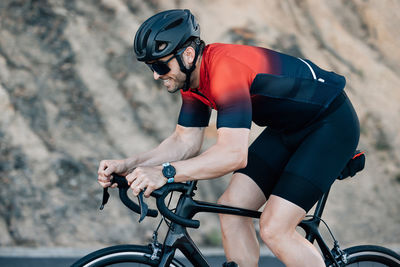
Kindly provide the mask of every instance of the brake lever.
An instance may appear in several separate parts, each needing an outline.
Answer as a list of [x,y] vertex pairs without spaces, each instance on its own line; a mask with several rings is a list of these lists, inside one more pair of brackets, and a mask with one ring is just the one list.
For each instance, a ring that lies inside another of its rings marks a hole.
[[[105,205],[106,205],[110,197],[110,194],[108,192],[108,187],[104,188],[103,187],[103,192],[102,203],[100,207],[100,210],[103,210]],[[111,183],[112,185],[113,183],[113,179],[112,177],[110,181]]]
[[102,203],[100,207],[100,210],[103,210],[106,203],[108,202],[110,195],[108,192],[108,186],[107,188],[103,188],[103,194]]
[[148,212],[148,205],[144,202],[143,197],[143,191],[141,191],[138,195],[137,197],[138,199],[140,209],[140,213],[139,224],[145,218]]

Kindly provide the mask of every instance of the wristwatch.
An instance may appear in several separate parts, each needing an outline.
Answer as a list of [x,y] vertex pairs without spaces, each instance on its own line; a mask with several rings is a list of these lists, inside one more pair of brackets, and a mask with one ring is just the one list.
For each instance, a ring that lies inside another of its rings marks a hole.
[[162,164],[163,167],[162,172],[165,178],[167,178],[167,183],[173,183],[174,181],[174,177],[176,174],[176,170],[174,166],[173,166],[168,162]]

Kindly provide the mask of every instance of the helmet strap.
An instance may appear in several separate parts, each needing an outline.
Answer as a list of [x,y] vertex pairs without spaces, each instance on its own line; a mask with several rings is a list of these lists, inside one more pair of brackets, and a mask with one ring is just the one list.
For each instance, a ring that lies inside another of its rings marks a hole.
[[196,43],[195,54],[194,60],[192,65],[189,69],[184,66],[182,59],[182,55],[179,57],[177,57],[177,60],[179,64],[180,68],[181,71],[186,74],[186,78],[185,83],[182,89],[183,91],[187,91],[190,87],[190,81],[191,75],[194,70],[196,67],[196,63],[198,58],[200,47],[201,46]]

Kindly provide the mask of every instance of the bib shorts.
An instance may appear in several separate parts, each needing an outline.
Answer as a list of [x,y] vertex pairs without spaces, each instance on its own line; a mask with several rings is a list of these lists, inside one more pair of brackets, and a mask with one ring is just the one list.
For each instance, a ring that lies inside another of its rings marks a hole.
[[313,123],[302,129],[290,133],[278,132],[267,127],[250,146],[248,154],[248,163],[246,167],[236,171],[245,174],[255,181],[268,199],[271,194],[281,197],[295,204],[308,212],[330,187],[351,158],[358,145],[360,130],[359,122],[355,111],[350,101],[343,91],[330,105],[326,111]]

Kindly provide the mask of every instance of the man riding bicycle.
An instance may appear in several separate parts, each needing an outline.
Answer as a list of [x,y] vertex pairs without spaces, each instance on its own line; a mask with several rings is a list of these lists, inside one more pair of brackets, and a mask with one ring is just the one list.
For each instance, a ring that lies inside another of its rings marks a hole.
[[[200,28],[195,18],[189,10],[168,10],[152,16],[141,25],[135,36],[134,51],[138,60],[146,63],[153,73],[154,79],[163,81],[169,93],[180,91],[182,104],[175,132],[153,150],[121,160],[105,160],[100,163],[98,174],[99,183],[104,187],[115,186],[110,184],[112,173],[125,175],[135,196],[141,191],[148,197],[152,191],[167,183],[215,178],[234,172],[228,187],[220,198],[218,203],[255,210],[266,204],[259,222],[261,238],[277,257],[287,266],[325,266],[322,258],[316,248],[294,229],[317,201],[330,187],[353,154],[357,146],[360,132],[358,119],[349,99],[344,92],[345,80],[343,76],[323,70],[309,60],[297,58],[264,48],[248,46],[216,43],[207,45],[200,39]],[[225,266],[257,266],[259,255],[259,246],[251,218],[228,215],[220,215],[224,250],[228,261]],[[199,155],[204,135],[204,129],[208,126],[211,109],[217,110],[217,143]],[[265,129],[248,148],[248,141],[252,121]]]

